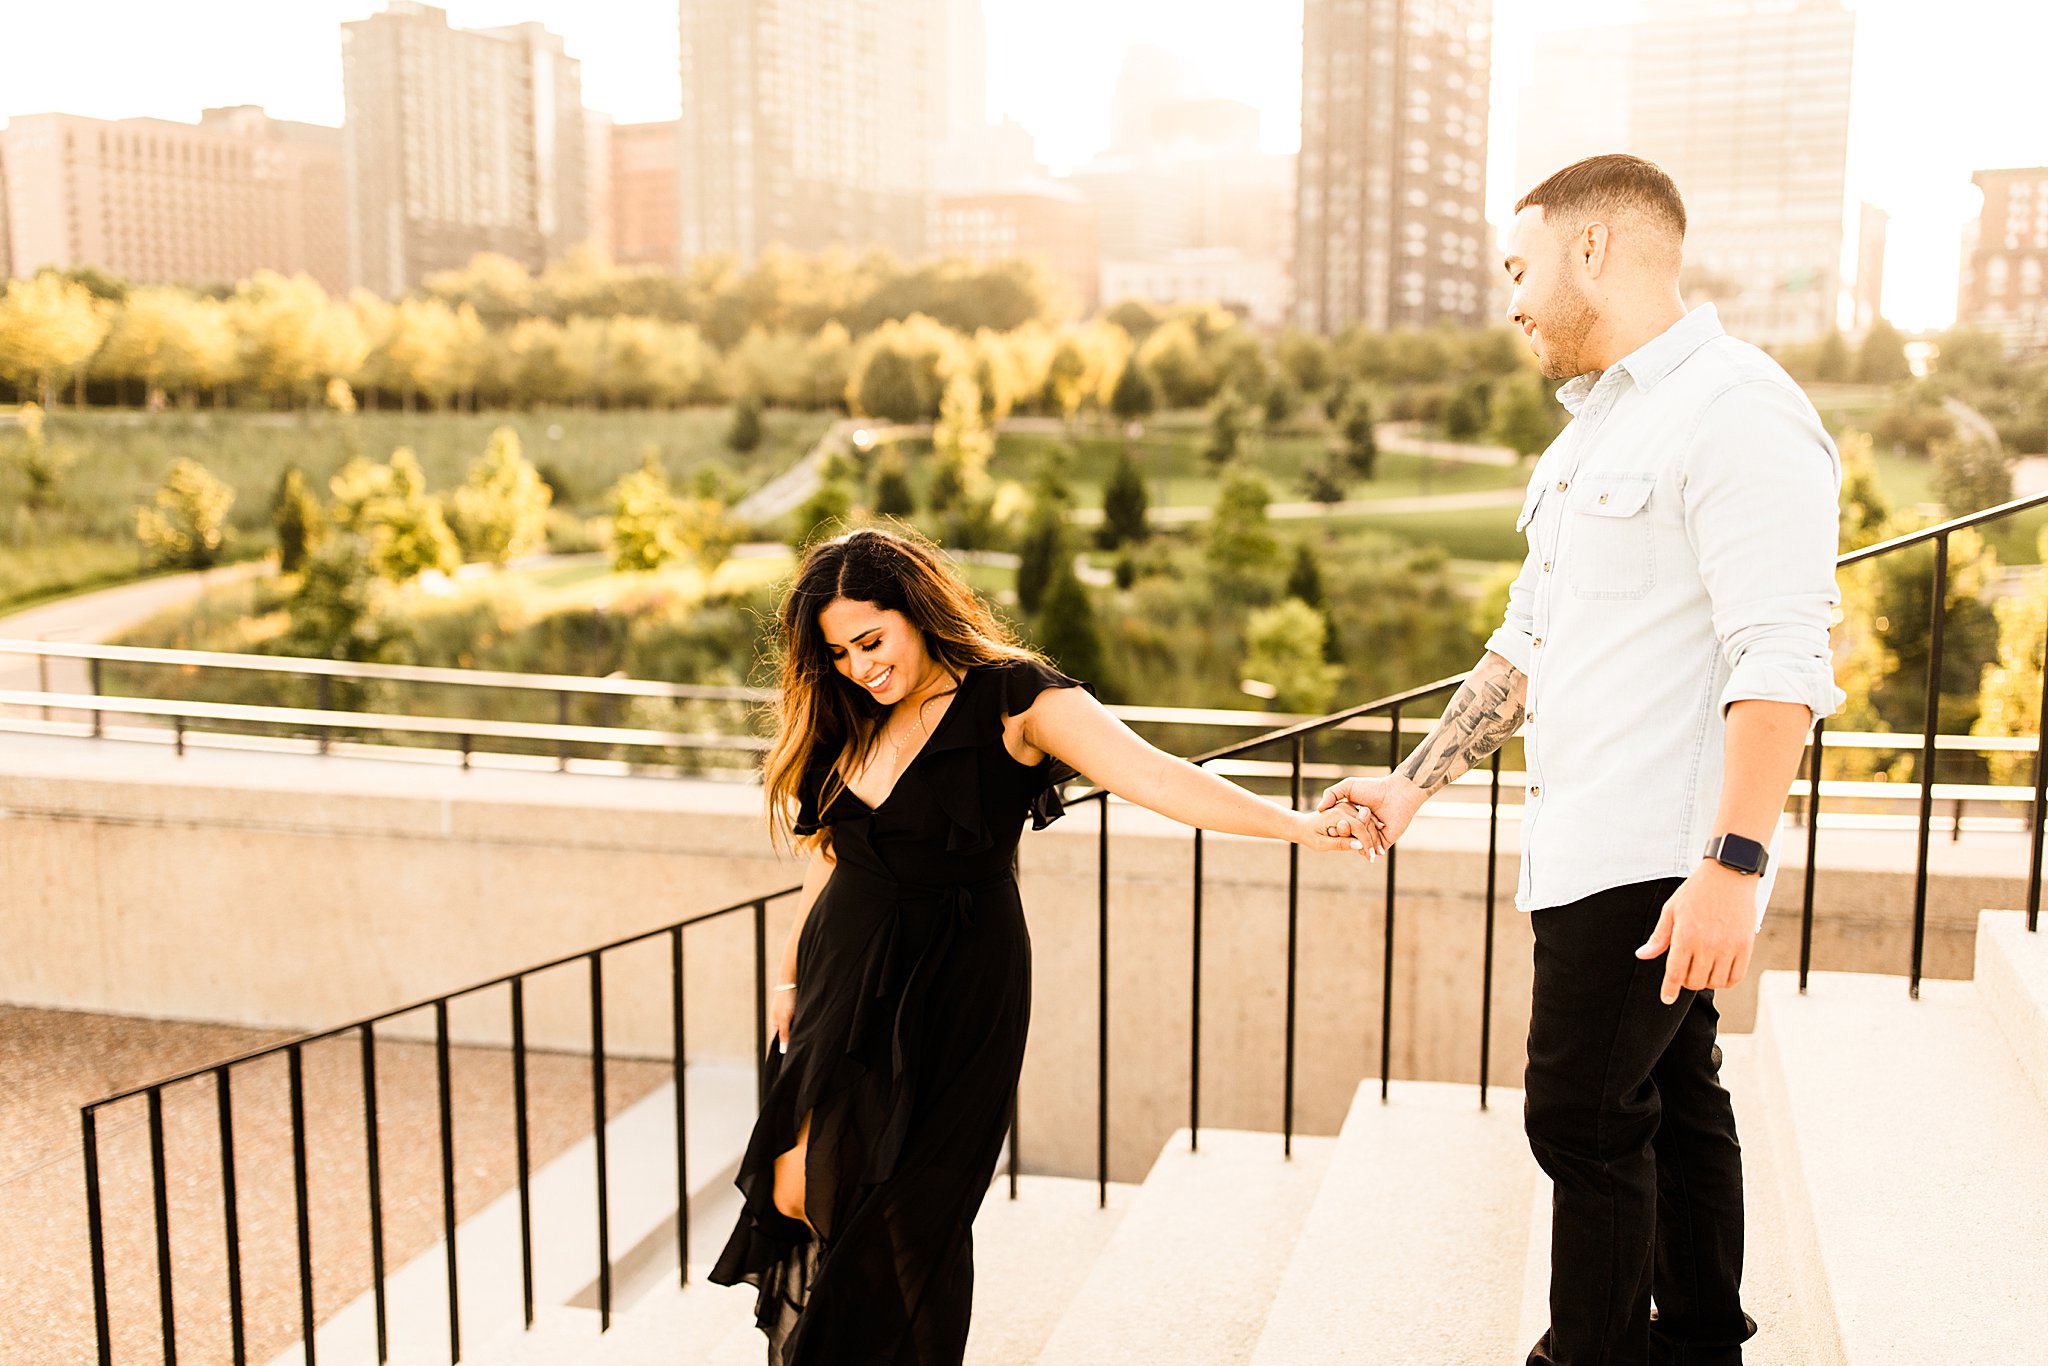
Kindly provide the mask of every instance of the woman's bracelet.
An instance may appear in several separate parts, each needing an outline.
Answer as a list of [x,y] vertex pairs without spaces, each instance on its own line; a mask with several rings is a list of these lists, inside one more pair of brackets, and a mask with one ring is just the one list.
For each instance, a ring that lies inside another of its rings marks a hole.
[[794,982],[775,984],[771,990],[778,991],[794,991],[798,985]]

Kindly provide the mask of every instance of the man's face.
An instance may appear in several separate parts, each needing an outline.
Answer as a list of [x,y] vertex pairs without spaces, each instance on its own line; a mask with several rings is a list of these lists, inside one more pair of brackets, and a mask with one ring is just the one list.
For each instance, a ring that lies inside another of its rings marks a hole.
[[1542,207],[1531,205],[1518,213],[1513,223],[1504,265],[1513,287],[1510,302],[1510,318],[1528,338],[1543,374],[1553,380],[1570,379],[1592,368],[1583,361],[1587,340],[1598,321],[1597,311],[1578,283],[1570,248],[1544,220]]

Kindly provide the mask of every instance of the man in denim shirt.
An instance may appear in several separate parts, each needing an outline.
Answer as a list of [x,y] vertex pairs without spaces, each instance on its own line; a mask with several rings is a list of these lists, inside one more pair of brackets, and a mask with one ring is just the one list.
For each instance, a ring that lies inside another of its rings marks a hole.
[[1527,1357],[1531,1366],[1731,1366],[1755,1327],[1740,1305],[1743,1221],[1740,1153],[1729,1098],[1719,1083],[1714,990],[1742,981],[1771,886],[1778,821],[1813,723],[1839,707],[1827,636],[1835,589],[1839,459],[1809,401],[1772,359],[1722,332],[1711,305],[1687,312],[1677,288],[1686,213],[1675,185],[1651,162],[1615,154],[1581,161],[1548,178],[1518,204],[1505,266],[1514,287],[1511,311],[1574,420],[1538,461],[1518,523],[1530,545],[1500,629],[1433,731],[1390,777],[1341,781],[1323,799],[1371,808],[1397,839],[1422,803],[1526,725],[1528,783],[1517,906],[1531,913],[1536,945],[1525,1123],[1536,1158],[1554,1183],[1550,1329]]

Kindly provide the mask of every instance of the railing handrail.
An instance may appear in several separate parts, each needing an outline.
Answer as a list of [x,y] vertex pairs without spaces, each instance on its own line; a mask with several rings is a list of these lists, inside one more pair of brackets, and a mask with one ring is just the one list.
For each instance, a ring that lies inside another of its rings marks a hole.
[[489,978],[458,989],[440,993],[341,1024],[306,1033],[146,1083],[86,1103],[82,1109],[95,1110],[157,1090],[219,1072],[222,1067],[233,1067],[385,1022],[421,1010],[448,1003],[528,977],[681,930],[702,923],[751,909],[759,903],[777,901],[801,891],[800,885],[742,899],[741,901]]
[[1920,543],[1942,539],[1960,530],[1969,529],[2023,511],[2048,505],[2048,492],[2013,499],[1998,505],[1914,531],[1908,532],[1838,556],[1836,568],[1844,568],[1864,560],[1879,557]]

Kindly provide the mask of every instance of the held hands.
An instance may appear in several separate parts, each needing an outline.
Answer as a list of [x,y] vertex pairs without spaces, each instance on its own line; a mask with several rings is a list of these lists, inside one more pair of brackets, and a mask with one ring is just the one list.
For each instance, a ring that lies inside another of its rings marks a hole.
[[1757,921],[1756,880],[1711,861],[1703,862],[1666,903],[1650,939],[1635,952],[1644,962],[1669,952],[1661,997],[1666,1005],[1675,1003],[1682,989],[1695,991],[1731,987],[1743,981],[1750,960]]
[[1378,836],[1377,843],[1368,843],[1359,851],[1370,861],[1389,848],[1402,836],[1427,794],[1407,778],[1395,774],[1375,779],[1358,777],[1345,779],[1326,790],[1319,804],[1319,812],[1354,810],[1373,822]]
[[1375,857],[1378,850],[1385,847],[1379,823],[1372,813],[1346,803],[1333,809],[1290,813],[1289,818],[1294,827],[1289,836],[1292,841],[1312,850],[1360,852]]

